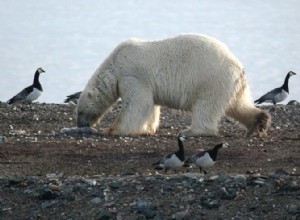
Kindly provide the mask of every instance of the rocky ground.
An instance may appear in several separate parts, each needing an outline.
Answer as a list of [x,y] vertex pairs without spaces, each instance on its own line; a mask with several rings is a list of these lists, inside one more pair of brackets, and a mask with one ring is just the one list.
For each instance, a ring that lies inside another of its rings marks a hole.
[[[216,164],[208,170],[208,175],[200,174],[198,169],[183,168],[177,173],[170,172],[166,174],[153,169],[152,164],[164,155],[177,149],[176,133],[190,124],[190,117],[188,113],[167,109],[162,111],[160,128],[155,136],[123,137],[115,137],[96,135],[85,135],[67,136],[60,133],[61,128],[75,126],[74,106],[53,104],[11,105],[0,103],[0,219],[144,219],[300,219],[300,107],[295,105],[281,105],[266,107],[271,113],[273,121],[267,138],[244,138],[244,130],[233,120],[224,118],[220,124],[220,136],[207,138],[191,138],[184,143],[187,157],[201,149],[207,149],[222,141],[230,144],[230,148],[220,150]],[[119,106],[115,106],[96,129],[108,126],[116,116]]]

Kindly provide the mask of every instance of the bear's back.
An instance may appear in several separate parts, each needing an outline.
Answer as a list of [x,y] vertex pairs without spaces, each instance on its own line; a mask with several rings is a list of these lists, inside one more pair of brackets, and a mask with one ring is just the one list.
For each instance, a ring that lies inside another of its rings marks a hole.
[[[112,53],[96,73],[95,77],[103,80],[107,78],[107,69],[118,81],[131,80],[138,80],[153,91],[154,99],[157,104],[164,104],[176,108],[186,109],[191,107],[194,101],[199,95],[209,93],[209,91],[219,85],[218,94],[223,93],[226,89],[235,90],[236,82],[243,78],[243,67],[236,57],[231,53],[226,45],[214,38],[203,35],[193,34],[186,34],[166,39],[154,41],[145,41],[138,39],[130,39],[120,44]],[[92,79],[90,84],[98,82]]]
[[149,67],[151,65],[161,67],[168,65],[194,65],[196,62],[204,68],[211,68],[211,62],[219,62],[219,64],[230,65],[235,66],[239,68],[243,68],[242,65],[225,44],[215,38],[204,35],[196,34],[183,34],[170,38],[153,41],[146,41],[135,38],[130,39],[120,44],[116,49],[114,53],[117,54],[117,60],[124,65],[128,64],[132,65],[132,64]]

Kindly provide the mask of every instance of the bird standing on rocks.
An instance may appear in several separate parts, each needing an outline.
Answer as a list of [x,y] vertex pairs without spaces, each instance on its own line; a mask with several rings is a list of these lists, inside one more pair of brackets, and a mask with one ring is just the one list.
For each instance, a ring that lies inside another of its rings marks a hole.
[[64,103],[74,102],[72,103],[77,104],[79,98],[81,94],[81,92],[77,92],[75,93],[67,96],[67,97],[64,101]]
[[170,169],[174,170],[176,173],[176,169],[177,169],[183,166],[185,158],[184,154],[184,150],[183,141],[187,139],[185,136],[181,135],[179,136],[178,137],[178,144],[179,150],[173,153],[171,153],[165,156],[159,161],[153,164],[154,168],[159,170],[160,169],[164,169],[165,173]]
[[296,75],[296,73],[290,70],[286,76],[284,83],[281,87],[273,89],[258,99],[254,101],[254,103],[259,104],[266,102],[272,103],[275,105],[278,103],[283,101],[288,97],[289,91],[288,85],[289,79],[291,76]]
[[39,77],[41,73],[45,72],[42,68],[38,68],[35,73],[34,78],[33,84],[32,85],[27,87],[24,89],[19,93],[9,100],[7,102],[8,104],[19,103],[31,103],[35,100],[38,99],[41,94],[43,90],[41,85],[39,81]]
[[229,147],[228,143],[222,143],[215,145],[213,149],[199,152],[200,153],[197,153],[192,156],[185,161],[184,166],[188,166],[193,164],[200,168],[200,172],[204,171],[204,174],[208,174],[207,173],[204,169],[210,167],[214,165],[216,161],[219,149]]

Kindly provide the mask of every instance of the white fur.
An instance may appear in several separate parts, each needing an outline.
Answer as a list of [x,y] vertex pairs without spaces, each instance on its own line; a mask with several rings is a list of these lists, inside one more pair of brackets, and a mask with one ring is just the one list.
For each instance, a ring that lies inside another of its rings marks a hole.
[[117,118],[111,127],[103,130],[103,134],[124,135],[154,134],[159,126],[160,105],[164,105],[171,108],[180,109],[192,112],[192,121],[191,128],[180,132],[184,136],[216,135],[218,122],[225,113],[235,118],[244,124],[252,132],[256,119],[256,115],[262,111],[254,107],[250,99],[242,65],[223,43],[213,38],[203,35],[189,34],[158,41],[148,42],[134,39],[121,43],[94,73],[80,97],[77,108],[77,123],[78,127],[92,126],[99,121],[109,108],[120,96],[122,100],[122,108]]

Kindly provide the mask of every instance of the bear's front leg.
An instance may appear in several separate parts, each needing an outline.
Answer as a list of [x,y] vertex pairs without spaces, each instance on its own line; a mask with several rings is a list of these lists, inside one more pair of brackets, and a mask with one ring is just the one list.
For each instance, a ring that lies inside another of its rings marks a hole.
[[119,84],[119,89],[121,96],[122,102],[122,106],[118,116],[110,128],[103,129],[101,133],[109,135],[118,135],[123,136],[132,135],[149,134],[154,132],[158,126],[159,122],[159,107],[154,107],[153,94],[151,89],[145,82],[141,81],[137,78],[133,77],[126,77],[121,80]]
[[112,135],[112,130],[113,132],[112,128],[103,128],[105,129],[100,129],[99,132],[100,134],[107,135]]
[[221,108],[222,103],[217,103],[213,100],[211,98],[207,97],[205,93],[202,94],[200,94],[198,99],[193,105],[191,111],[192,109],[192,123],[190,128],[180,131],[179,135],[180,134],[187,136],[217,136],[218,134],[218,120],[219,122],[223,113],[222,106]]
[[121,132],[119,129],[111,127],[109,128],[105,128],[100,130],[99,133],[103,135],[107,135],[118,136],[126,136],[131,135],[127,132]]

